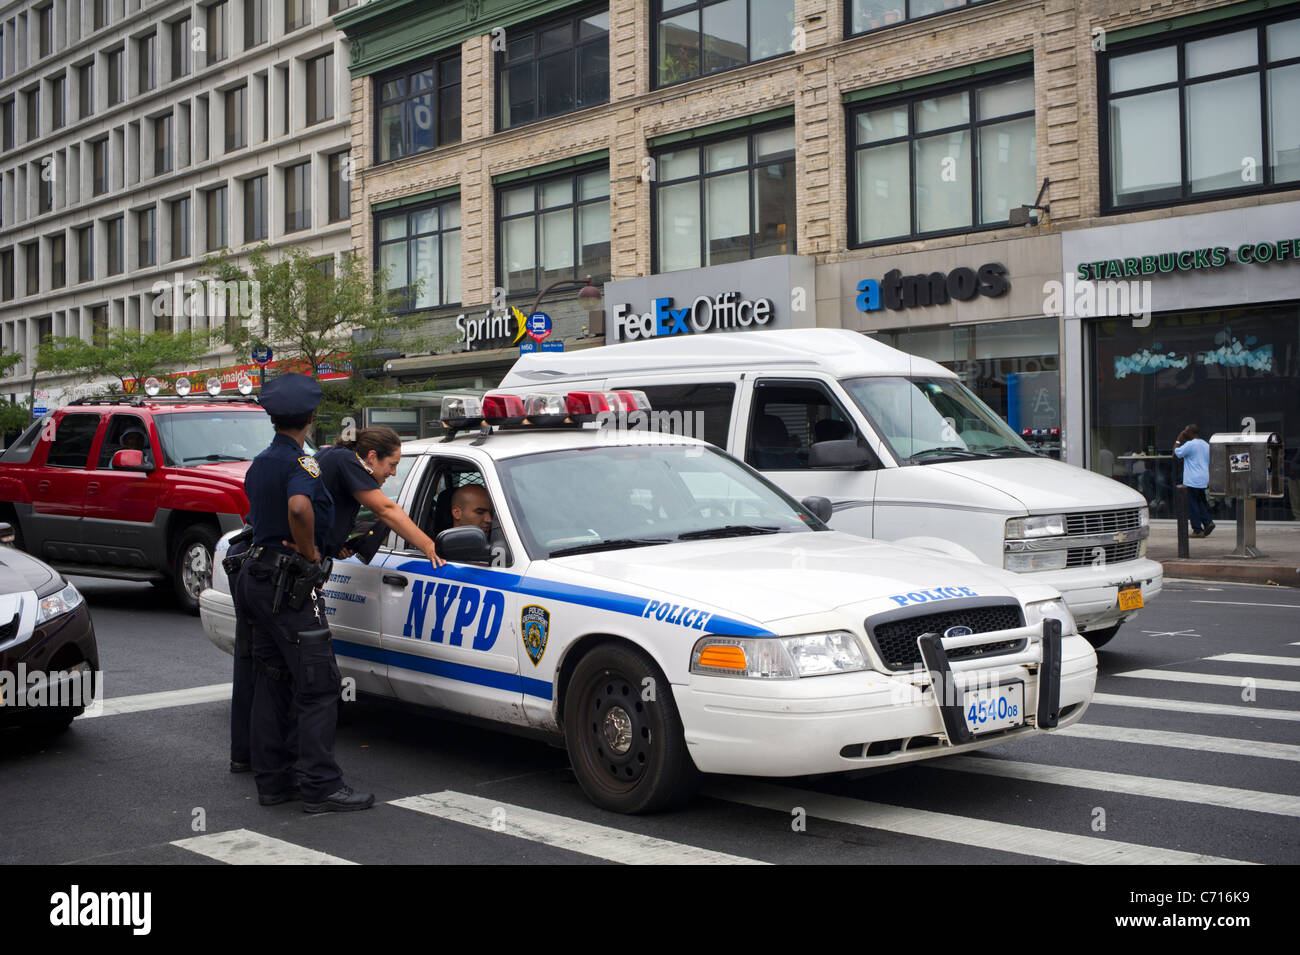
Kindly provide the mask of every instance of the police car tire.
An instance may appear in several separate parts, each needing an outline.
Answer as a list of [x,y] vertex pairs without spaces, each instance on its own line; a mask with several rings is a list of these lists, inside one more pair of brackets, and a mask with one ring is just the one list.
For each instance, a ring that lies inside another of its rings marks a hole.
[[[682,725],[668,682],[653,661],[639,649],[608,642],[589,651],[575,667],[566,693],[564,711],[566,744],[576,778],[587,797],[601,808],[626,814],[648,813],[671,808],[689,800],[699,783],[699,774],[687,750]],[[621,756],[607,748],[602,732],[606,720],[615,709],[630,720],[633,733],[627,752]],[[642,700],[648,689],[653,689],[653,701]]]
[[1107,643],[1115,636],[1123,623],[1118,623],[1110,627],[1102,629],[1085,631],[1083,635],[1093,647],[1094,649],[1098,649]]
[[218,536],[216,532],[206,525],[196,524],[185,531],[181,536],[173,557],[172,568],[172,581],[174,593],[183,610],[195,615],[199,615],[199,604],[197,598],[190,595],[185,586],[182,565],[183,557],[193,544],[200,543],[205,547],[208,553],[209,566],[213,562]]

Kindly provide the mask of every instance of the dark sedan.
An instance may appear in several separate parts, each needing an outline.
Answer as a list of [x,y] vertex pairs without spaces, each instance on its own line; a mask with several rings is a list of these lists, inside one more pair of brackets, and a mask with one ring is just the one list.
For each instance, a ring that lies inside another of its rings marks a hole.
[[[88,607],[76,587],[42,561],[10,546],[0,546],[0,728],[20,724],[55,729],[65,728],[100,696],[98,647]],[[12,542],[12,528],[0,522],[0,543]]]

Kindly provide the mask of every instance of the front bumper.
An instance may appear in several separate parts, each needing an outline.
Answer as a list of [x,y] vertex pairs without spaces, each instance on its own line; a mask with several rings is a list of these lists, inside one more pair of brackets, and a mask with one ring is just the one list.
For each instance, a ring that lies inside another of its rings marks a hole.
[[1163,568],[1160,563],[1143,558],[1115,564],[1021,574],[1025,579],[1046,584],[1059,590],[1075,619],[1080,631],[1107,628],[1131,616],[1138,611],[1121,611],[1118,604],[1118,590],[1122,585],[1137,584],[1141,587],[1144,605],[1160,594],[1163,586]]
[[[686,743],[698,769],[710,773],[782,777],[850,771],[900,764],[978,749],[1042,732],[1033,717],[1020,727],[977,737],[972,742],[950,745],[942,717],[929,685],[914,672],[894,674],[868,672],[771,682],[692,674],[689,683],[672,687],[684,727]],[[1085,639],[1074,634],[1061,638],[1060,716],[1057,726],[1068,726],[1082,717],[1092,697],[1097,673],[1095,652]],[[1040,689],[1037,665],[1009,662],[1024,655],[1018,654],[1001,662],[991,656],[978,673],[988,681],[1023,680],[1026,714],[1035,714]]]
[[225,652],[233,654],[234,650],[236,619],[231,595],[209,587],[201,592],[199,600],[200,617],[205,633],[213,644]]

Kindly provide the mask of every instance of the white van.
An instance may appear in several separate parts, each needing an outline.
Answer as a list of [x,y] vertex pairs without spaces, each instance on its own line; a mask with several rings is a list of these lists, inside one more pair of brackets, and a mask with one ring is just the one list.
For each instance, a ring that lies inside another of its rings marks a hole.
[[907,354],[847,329],[799,329],[659,338],[568,353],[541,352],[521,357],[500,387],[515,393],[631,389],[644,390],[656,410],[650,423],[704,438],[742,459],[797,498],[820,495],[831,500],[833,528],[885,540],[932,536],[961,546],[947,552],[1025,574],[1062,592],[1083,635],[1099,647],[1162,588],[1162,566],[1144,557],[1149,532],[1147,503],[1136,491],[1108,478],[1034,453],[999,416],[962,385],[957,375],[939,364]]

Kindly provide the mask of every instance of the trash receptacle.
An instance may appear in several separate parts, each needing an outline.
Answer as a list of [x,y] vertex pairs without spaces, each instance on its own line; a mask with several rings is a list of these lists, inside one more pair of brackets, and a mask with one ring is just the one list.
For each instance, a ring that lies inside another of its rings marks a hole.
[[1209,494],[1218,497],[1231,497],[1237,499],[1237,547],[1230,557],[1264,557],[1256,548],[1256,503],[1259,498],[1279,498],[1284,494],[1283,446],[1279,435],[1274,432],[1247,432],[1243,433],[1221,433],[1213,435],[1210,440]]

